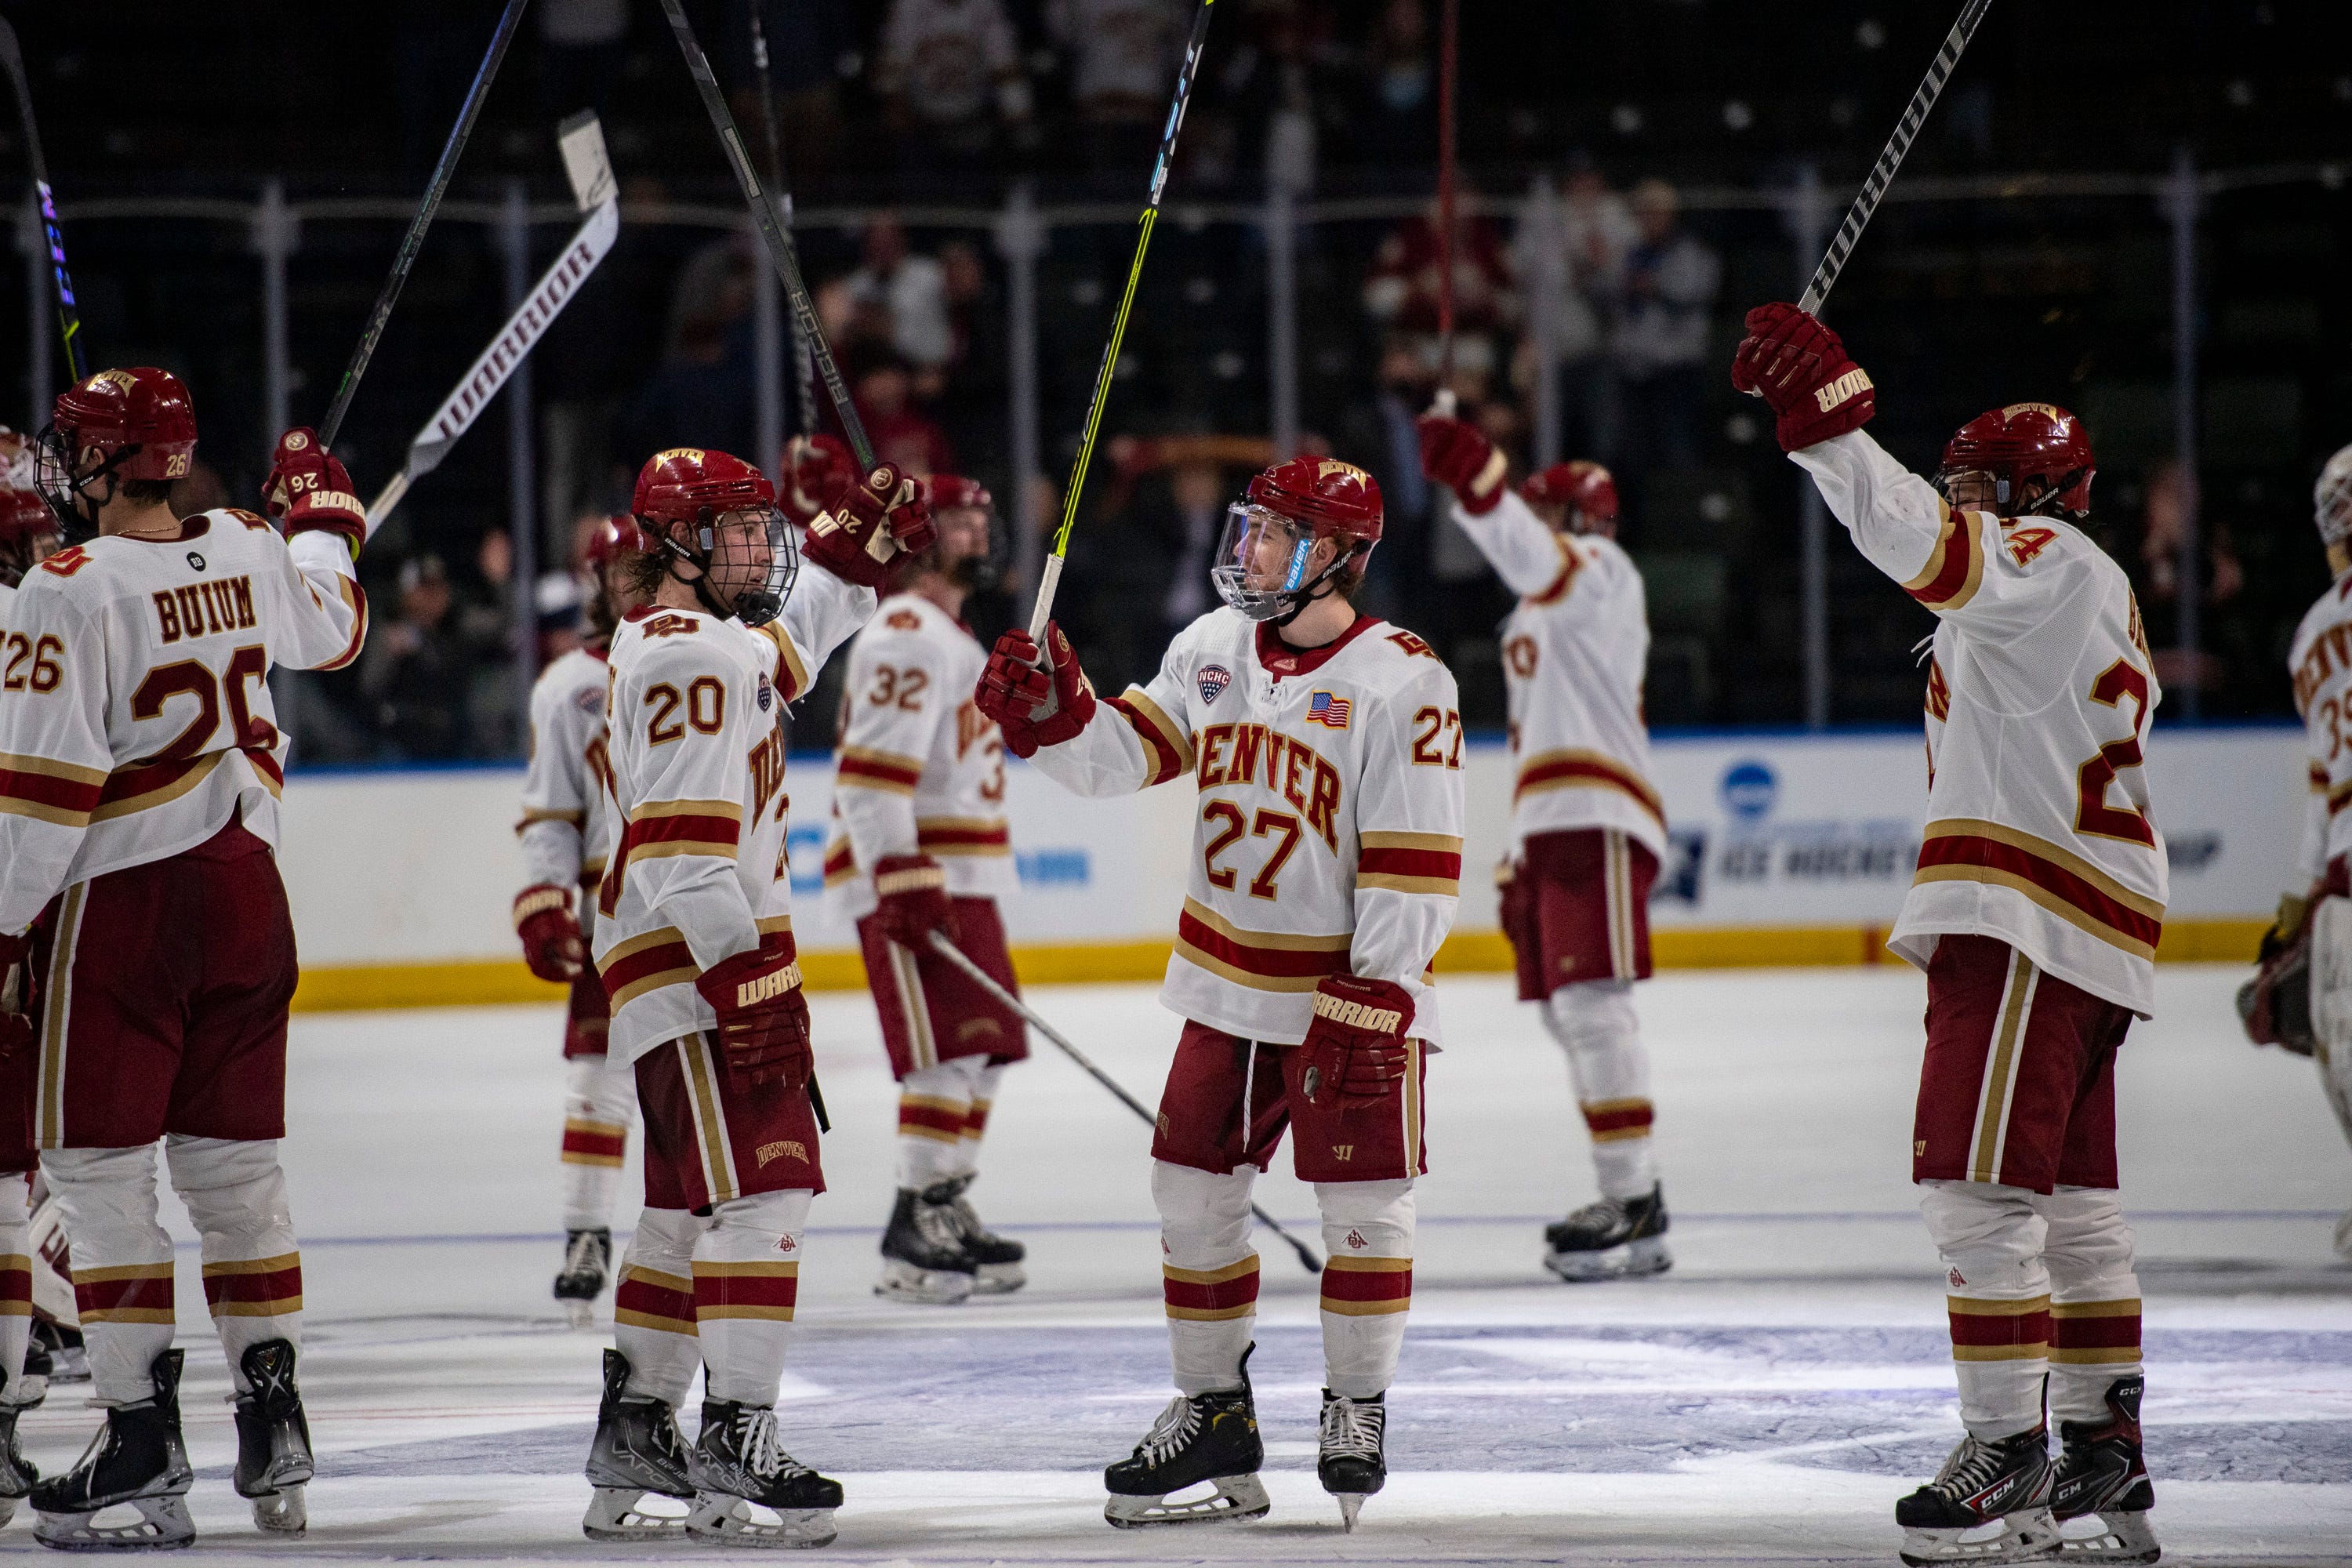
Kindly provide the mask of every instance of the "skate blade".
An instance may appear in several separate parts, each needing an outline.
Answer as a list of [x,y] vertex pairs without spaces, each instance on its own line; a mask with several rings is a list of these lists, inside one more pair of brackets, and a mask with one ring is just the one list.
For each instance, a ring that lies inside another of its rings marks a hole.
[[26,1373],[16,1381],[14,1403],[20,1412],[31,1410],[45,1403],[49,1379],[47,1374]]
[[[690,1506],[686,1500],[627,1488],[596,1487],[583,1522],[583,1533],[591,1540],[608,1542],[642,1542],[680,1539],[685,1533]],[[652,1512],[640,1506],[649,1496],[677,1507],[675,1513]]]
[[1332,1493],[1340,1510],[1343,1533],[1352,1533],[1355,1529],[1363,1502],[1368,1494],[1346,1492]]
[[593,1330],[598,1326],[593,1300],[565,1300],[559,1303],[563,1309],[569,1327],[575,1331]]
[[1638,1277],[1665,1272],[1672,1267],[1672,1258],[1662,1238],[1649,1237],[1606,1249],[1570,1252],[1548,1251],[1543,1266],[1566,1282],[1581,1282]]
[[1957,1563],[1993,1565],[2053,1560],[2058,1555],[2059,1531],[2047,1509],[2029,1509],[1976,1526],[1962,1529],[1907,1528],[1899,1556],[1911,1568],[1927,1568],[1936,1564]]
[[975,1273],[972,1293],[982,1295],[1006,1294],[1021,1289],[1026,1283],[1025,1272],[1020,1264],[981,1264]]
[[[43,1545],[64,1551],[113,1551],[167,1550],[191,1546],[196,1535],[183,1497],[177,1494],[140,1499],[85,1513],[51,1513],[36,1510],[35,1540]],[[104,1516],[126,1508],[137,1510],[137,1521],[99,1523]]]
[[961,1303],[974,1292],[974,1275],[951,1270],[925,1270],[895,1259],[886,1259],[881,1276],[875,1288],[875,1294],[888,1299],[929,1305],[950,1305]]
[[1106,1501],[1105,1519],[1114,1528],[1131,1529],[1222,1522],[1244,1522],[1264,1517],[1270,1510],[1270,1500],[1256,1475],[1244,1475],[1216,1479],[1207,1483],[1214,1489],[1208,1496],[1187,1502],[1172,1503],[1168,1500],[1189,1489],[1157,1496],[1112,1496]]
[[837,1535],[833,1509],[762,1510],[773,1516],[773,1524],[761,1518],[748,1500],[727,1493],[698,1493],[685,1525],[688,1533],[698,1539],[727,1546],[775,1549],[812,1549],[832,1544]]
[[307,1511],[304,1484],[295,1484],[250,1499],[255,1526],[265,1532],[287,1536],[301,1536],[307,1529]]
[[[2158,1563],[2162,1551],[2153,1533],[2146,1510],[2087,1514],[2057,1523],[2060,1535],[2058,1559],[2070,1563],[2106,1563],[2147,1564]],[[2067,1534],[2067,1526],[2085,1523],[2097,1527],[2091,1533]]]

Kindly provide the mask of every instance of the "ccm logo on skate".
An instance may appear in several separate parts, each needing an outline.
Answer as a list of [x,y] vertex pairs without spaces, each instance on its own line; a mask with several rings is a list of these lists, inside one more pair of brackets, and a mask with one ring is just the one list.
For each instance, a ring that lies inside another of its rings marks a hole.
[[[808,1162],[805,1145],[799,1141],[782,1140],[769,1142],[759,1147],[756,1152],[757,1164],[761,1169],[779,1157],[789,1157],[804,1163]],[[790,1237],[785,1237],[780,1250],[792,1250]]]
[[801,986],[802,973],[794,962],[782,968],[741,983],[737,989],[736,1003],[737,1006],[746,1006],[783,994]]
[[1820,412],[1830,412],[1862,391],[1871,389],[1873,384],[1866,373],[1858,367],[1846,373],[1832,382],[1816,389],[1814,394]]
[[1313,1014],[1342,1025],[1381,1033],[1394,1033],[1402,1026],[1403,1016],[1398,1009],[1372,1007],[1364,1004],[1318,994],[1313,1003]]

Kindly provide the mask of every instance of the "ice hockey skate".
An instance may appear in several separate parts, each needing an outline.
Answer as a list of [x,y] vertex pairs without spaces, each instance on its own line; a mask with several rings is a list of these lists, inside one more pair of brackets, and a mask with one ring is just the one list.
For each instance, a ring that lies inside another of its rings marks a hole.
[[584,1329],[593,1325],[593,1307],[604,1289],[609,1269],[612,1244],[609,1228],[568,1230],[564,1263],[553,1284],[553,1297],[563,1307],[573,1329]]
[[1914,1568],[1943,1563],[2002,1564],[2039,1560],[2053,1554],[2059,1534],[2050,1510],[2053,1469],[2048,1455],[2046,1427],[2040,1426],[1989,1443],[1969,1434],[1953,1449],[1935,1479],[1896,1502],[1896,1521],[1906,1531],[1899,1556]]
[[1564,1280],[1578,1281],[1615,1279],[1664,1272],[1673,1261],[1663,1239],[1670,1223],[1661,1186],[1654,1186],[1647,1195],[1628,1199],[1601,1198],[1547,1227],[1544,1267]]
[[595,1490],[583,1522],[583,1533],[592,1540],[615,1542],[673,1540],[684,1535],[688,1510],[683,1505],[675,1512],[651,1512],[642,1505],[648,1495],[689,1504],[695,1493],[688,1466],[686,1446],[670,1406],[650,1397],[628,1398],[624,1392],[631,1369],[627,1358],[610,1347],[603,1354],[604,1392],[585,1475]]
[[295,1377],[296,1351],[282,1338],[248,1346],[240,1362],[250,1393],[236,1396],[233,1412],[239,1447],[233,1481],[238,1494],[251,1501],[257,1528],[277,1534],[302,1535],[307,1526],[304,1489],[315,1470],[307,1419]]
[[[194,1479],[183,1443],[177,1397],[183,1358],[179,1350],[159,1355],[152,1366],[154,1392],[147,1400],[106,1409],[104,1425],[70,1472],[36,1484],[30,1495],[37,1516],[35,1538],[44,1545],[74,1551],[163,1549],[189,1546],[196,1534],[184,1499]],[[136,1521],[100,1523],[100,1514],[126,1504],[136,1511]]]
[[947,1209],[973,1266],[973,1294],[1008,1294],[1025,1285],[1025,1245],[991,1231],[980,1218],[967,1194],[975,1177],[969,1173],[936,1184],[922,1192],[924,1205]]
[[[1121,1529],[1258,1519],[1267,1513],[1271,1502],[1257,1475],[1265,1458],[1245,1365],[1254,1345],[1243,1354],[1241,1388],[1173,1399],[1129,1458],[1106,1468],[1106,1521]],[[1208,1493],[1179,1501],[1175,1496],[1206,1484]]]
[[1318,1476],[1322,1485],[1339,1503],[1344,1531],[1353,1531],[1364,1499],[1381,1490],[1385,1483],[1384,1432],[1385,1426],[1384,1394],[1361,1400],[1338,1395],[1326,1389],[1323,1394],[1319,1429]]
[[688,1458],[696,1497],[685,1528],[696,1537],[729,1545],[781,1548],[814,1548],[831,1543],[837,1536],[833,1515],[844,1499],[841,1485],[793,1459],[782,1446],[772,1409],[734,1402],[705,1400],[698,1440]]
[[883,1270],[875,1289],[877,1296],[925,1304],[955,1304],[966,1300],[975,1290],[975,1260],[966,1247],[960,1223],[951,1205],[927,1202],[921,1191],[901,1188],[881,1242]]
[[[2138,1415],[2145,1380],[2137,1375],[2116,1379],[2105,1394],[2111,1418],[2106,1423],[2062,1422],[2062,1447],[2052,1491],[2052,1513],[2061,1525],[2060,1554],[2069,1562],[2146,1564],[2158,1562],[2162,1552],[2147,1518],[2153,1506],[2153,1489],[2143,1458]],[[2095,1532],[2069,1533],[2063,1529],[2066,1522],[2088,1519],[2099,1528]]]
[[10,1401],[0,1403],[0,1527],[12,1520],[18,1503],[28,1495],[39,1478],[37,1468],[22,1456],[17,1439],[17,1420],[23,1410],[30,1406]]

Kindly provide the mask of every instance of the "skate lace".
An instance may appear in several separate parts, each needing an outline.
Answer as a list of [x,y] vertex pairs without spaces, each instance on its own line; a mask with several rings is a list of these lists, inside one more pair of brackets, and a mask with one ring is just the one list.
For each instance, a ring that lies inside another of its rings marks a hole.
[[1374,1458],[1380,1457],[1385,1419],[1385,1405],[1336,1396],[1322,1406],[1318,1444],[1325,1457],[1339,1455]]
[[742,1468],[761,1479],[793,1477],[810,1472],[809,1468],[793,1459],[784,1449],[772,1409],[760,1408],[740,1410],[735,1417],[733,1437]]
[[1156,1467],[1163,1465],[1192,1438],[1200,1427],[1199,1413],[1192,1400],[1181,1394],[1166,1407],[1138,1447],[1137,1453],[1149,1466]]
[[568,1275],[589,1272],[599,1267],[600,1261],[597,1239],[593,1232],[583,1230],[573,1237],[567,1250],[562,1272]]
[[961,1248],[965,1238],[956,1210],[951,1205],[920,1202],[915,1206],[917,1229],[928,1244],[952,1251]]
[[1567,1217],[1570,1226],[1602,1231],[1612,1230],[1627,1223],[1629,1213],[1626,1204],[1621,1199],[1603,1197],[1575,1211]]
[[2003,1461],[2000,1451],[1970,1433],[1952,1450],[1929,1489],[1946,1499],[1956,1500],[1974,1495],[1992,1481],[2000,1472]]

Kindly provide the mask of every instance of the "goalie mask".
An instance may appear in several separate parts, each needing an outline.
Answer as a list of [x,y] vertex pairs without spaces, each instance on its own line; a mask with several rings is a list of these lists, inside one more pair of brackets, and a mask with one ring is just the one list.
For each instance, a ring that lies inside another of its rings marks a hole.
[[1248,619],[1287,626],[1315,599],[1328,594],[1351,592],[1382,530],[1382,501],[1377,482],[1362,469],[1337,460],[1301,456],[1272,466],[1253,479],[1243,500],[1230,505],[1212,565],[1211,577],[1223,601]]
[[993,506],[992,493],[977,480],[953,475],[935,475],[921,482],[924,498],[940,533],[936,542],[924,552],[918,566],[937,571],[967,594],[986,593],[1002,581],[1009,554],[1009,537]]
[[1990,482],[1993,510],[2001,516],[2051,515],[2077,524],[2087,521],[2095,461],[2086,432],[2074,416],[2050,404],[2023,403],[1988,412],[1964,425],[1947,444],[1935,480],[1948,503],[1957,479],[1970,479]]
[[37,437],[36,485],[70,542],[79,542],[96,535],[100,510],[113,499],[122,480],[173,481],[188,474],[198,437],[191,401],[183,382],[170,373],[152,366],[100,371],[57,398],[50,426]]
[[2325,544],[2330,547],[2352,546],[2352,444],[2338,449],[2325,465],[2314,488],[2315,523]]
[[[766,477],[739,458],[717,450],[676,447],[649,458],[636,479],[631,509],[648,546],[667,556],[669,575],[692,586],[704,609],[722,618],[738,618],[747,626],[763,626],[779,616],[798,573],[799,555]],[[680,563],[698,569],[691,578],[677,572]]]

